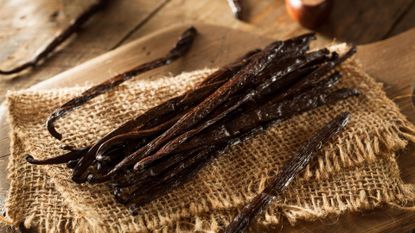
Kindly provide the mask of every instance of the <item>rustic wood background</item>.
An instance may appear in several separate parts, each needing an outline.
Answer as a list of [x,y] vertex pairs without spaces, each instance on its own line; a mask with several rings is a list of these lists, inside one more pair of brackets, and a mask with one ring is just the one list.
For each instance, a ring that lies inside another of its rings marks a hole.
[[[285,38],[302,33],[308,30],[295,23],[287,14],[283,0],[244,0],[247,11],[244,17],[247,22],[241,22],[234,19],[225,0],[117,0],[111,1],[106,9],[98,14],[74,37],[63,46],[39,67],[14,76],[0,76],[0,101],[4,100],[5,93],[9,90],[15,90],[25,88],[54,76],[59,73],[143,36],[176,23],[184,23],[199,22],[217,24],[253,32],[272,38]],[[78,15],[80,11],[96,0],[0,0],[0,69],[6,69],[20,64],[29,59],[53,37],[56,33],[65,28],[69,21]],[[365,1],[357,0],[350,0],[346,1],[336,0],[330,19],[316,31],[321,32],[321,43],[331,43],[335,37],[337,41],[346,41],[358,44],[366,44],[387,38],[400,33],[415,26],[415,0],[369,0]],[[396,221],[401,218],[399,213],[391,216],[390,227],[386,226],[379,230],[384,230],[397,225]],[[301,228],[300,231],[307,230],[307,227],[319,229],[313,224]],[[285,226],[284,232],[300,230]],[[356,227],[350,222],[350,228]],[[321,228],[327,229],[325,225]]]
[[[239,29],[249,30],[273,38],[284,38],[308,31],[291,19],[286,12],[284,0],[244,0],[247,11],[244,17],[246,22],[241,22],[234,19],[225,0],[118,0],[110,2],[107,8],[102,12],[93,17],[76,37],[69,41],[64,46],[42,65],[22,74],[11,76],[0,76],[0,101],[4,100],[5,93],[9,90],[26,88],[41,81],[48,79],[61,72],[149,33],[175,23],[202,22],[223,25]],[[15,66],[29,59],[72,19],[94,0],[0,0],[0,70]],[[372,42],[389,37],[415,26],[415,0],[371,0],[367,1],[357,0],[335,0],[333,11],[327,22],[318,29],[329,42],[334,37],[340,40],[359,44]]]

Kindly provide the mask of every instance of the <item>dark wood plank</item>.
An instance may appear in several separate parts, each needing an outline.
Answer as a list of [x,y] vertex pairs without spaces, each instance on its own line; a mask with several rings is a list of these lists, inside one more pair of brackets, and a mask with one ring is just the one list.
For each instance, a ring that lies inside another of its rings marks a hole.
[[397,21],[392,29],[387,36],[389,37],[392,36],[397,35],[400,33],[415,27],[415,0],[413,0],[411,5],[410,5],[406,11],[398,21]]
[[406,12],[407,8],[411,5],[413,0],[380,0],[372,1],[350,0],[346,1],[342,0],[334,0],[332,12],[328,20],[318,31],[342,41],[352,42],[358,44],[363,44],[377,41],[385,38],[396,22]]
[[[4,99],[5,92],[9,89],[17,89],[26,88],[86,61],[111,49],[132,29],[144,21],[162,4],[167,0],[159,0],[149,1],[143,0],[137,1],[120,0],[116,1],[111,1],[107,8],[102,12],[94,16],[87,24],[81,32],[60,51],[56,53],[42,65],[29,72],[14,78],[4,76],[0,76],[0,102]],[[25,0],[7,0],[2,3],[0,10],[0,16],[5,15],[0,21],[0,44],[3,48],[7,48],[8,55],[4,55],[0,67],[4,67],[21,62],[34,53],[34,51],[51,38],[53,34],[65,27],[70,18],[65,18],[60,21],[49,22],[49,18],[52,13],[59,9],[59,4],[51,4],[60,1],[42,0],[37,1]],[[76,10],[62,9],[74,15]],[[25,25],[20,28],[16,24]],[[37,25],[31,29],[31,25]],[[39,36],[42,39],[35,39]],[[19,19],[24,15],[24,19]],[[16,57],[14,60],[10,57]]]
[[[60,10],[63,6],[57,1],[30,1],[19,0],[15,1],[0,1],[0,43],[2,47],[0,55],[0,68],[6,69],[13,67],[21,63],[29,57],[41,47],[59,30],[68,25],[68,19]],[[74,8],[73,11],[83,10]],[[90,3],[96,0],[89,0]]]

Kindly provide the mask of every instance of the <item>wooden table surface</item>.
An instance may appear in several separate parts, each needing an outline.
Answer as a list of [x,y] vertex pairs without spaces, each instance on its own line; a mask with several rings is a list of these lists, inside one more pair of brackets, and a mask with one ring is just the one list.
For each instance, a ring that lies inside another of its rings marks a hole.
[[[0,76],[0,103],[4,98],[7,90],[17,90],[31,86],[97,56],[164,27],[176,23],[184,23],[199,22],[223,25],[234,28],[253,32],[273,38],[285,38],[302,33],[309,30],[300,26],[289,17],[285,8],[284,0],[244,0],[247,11],[244,16],[245,23],[234,19],[225,0],[112,0],[106,9],[93,17],[77,35],[69,41],[40,66],[18,75],[10,76]],[[0,60],[0,69],[5,69],[19,64],[29,59],[72,19],[94,0],[0,0],[0,43],[1,47]],[[360,44],[368,43],[384,39],[400,33],[415,26],[415,0],[372,0],[368,1],[354,0],[343,1],[336,0],[330,18],[316,31],[320,31],[323,43],[331,42],[335,37],[337,41],[344,41]],[[63,5],[68,2],[72,2],[71,6]]]
[[[61,72],[149,33],[175,23],[200,22],[224,25],[239,29],[254,31],[272,38],[285,38],[308,30],[299,25],[290,18],[286,12],[284,0],[244,0],[247,11],[244,16],[245,22],[238,21],[233,18],[225,0],[117,0],[110,2],[107,8],[92,18],[78,35],[71,40],[41,66],[17,76],[0,76],[0,101],[4,100],[5,93],[9,90],[15,90],[25,88],[44,80],[48,79]],[[95,0],[0,0],[0,69],[14,66],[28,59],[60,30],[86,6]],[[372,42],[392,36],[415,26],[415,0],[372,0],[368,1],[354,0],[343,1],[335,0],[333,11],[329,19],[318,30],[330,41],[334,38],[359,44]],[[63,6],[66,2],[71,4]]]

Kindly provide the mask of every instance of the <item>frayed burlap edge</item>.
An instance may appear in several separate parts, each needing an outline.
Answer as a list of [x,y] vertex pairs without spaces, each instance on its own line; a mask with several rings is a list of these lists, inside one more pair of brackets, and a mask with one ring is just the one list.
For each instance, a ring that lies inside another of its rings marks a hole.
[[[260,216],[257,222],[253,223],[248,232],[274,232],[280,229],[281,222],[283,217],[293,226],[304,221],[311,221],[320,220],[328,218],[339,218],[342,214],[375,210],[380,210],[383,208],[392,208],[407,211],[415,211],[415,185],[411,184],[405,184],[400,177],[398,164],[393,156],[388,159],[380,159],[392,166],[388,168],[396,178],[396,184],[395,189],[389,190],[377,190],[375,196],[362,189],[359,196],[347,202],[342,201],[339,197],[334,201],[323,198],[323,204],[320,206],[313,202],[306,203],[307,208],[302,208],[297,205],[284,204],[284,200],[278,200]],[[222,200],[218,199],[214,201],[218,204],[215,208],[215,213],[207,212],[202,209],[194,209],[191,211],[195,215],[179,216],[174,220],[174,216],[167,216],[172,221],[166,222],[160,228],[152,229],[156,232],[217,232],[221,229],[220,226],[227,225],[242,207],[244,203],[241,201],[238,203],[230,203],[229,200],[243,200],[242,196],[237,195],[226,198]],[[247,194],[243,194],[250,199],[257,194],[247,189]],[[260,182],[266,184],[267,178],[263,177]],[[159,218],[163,218],[162,213]]]

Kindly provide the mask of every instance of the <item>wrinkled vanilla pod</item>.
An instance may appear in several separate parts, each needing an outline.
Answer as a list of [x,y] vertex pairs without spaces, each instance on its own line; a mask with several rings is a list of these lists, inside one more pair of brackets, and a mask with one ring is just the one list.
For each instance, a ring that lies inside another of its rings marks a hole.
[[[285,66],[285,68],[279,71],[269,79],[260,84],[257,88],[249,91],[227,108],[219,114],[212,118],[206,121],[202,124],[195,128],[184,133],[167,143],[160,149],[154,154],[146,157],[140,160],[135,164],[134,169],[138,170],[149,163],[161,158],[163,156],[168,154],[187,140],[193,136],[199,133],[206,128],[220,120],[243,104],[250,100],[255,98],[259,95],[261,95],[263,91],[266,91],[269,86],[273,83],[280,81],[280,76],[281,77],[287,74],[292,70],[298,69],[300,68],[309,62],[314,61],[314,59],[327,52],[320,53],[317,51],[315,57],[311,55],[309,57],[305,56],[304,58],[298,58],[293,62],[286,65],[282,62]],[[260,80],[259,78],[256,79]]]
[[72,160],[80,159],[89,148],[84,148],[82,149],[78,149],[69,151],[69,152],[56,157],[40,160],[34,159],[34,157],[30,155],[27,155],[26,157],[26,161],[32,164],[43,165],[58,164],[62,163],[66,163]]
[[172,49],[163,57],[140,65],[124,73],[115,76],[100,84],[94,86],[85,91],[79,96],[67,102],[53,112],[48,118],[46,123],[49,133],[54,137],[60,140],[63,136],[57,132],[54,126],[54,122],[69,112],[77,108],[91,99],[97,96],[107,92],[124,82],[138,75],[151,70],[171,63],[177,59],[185,55],[190,49],[196,35],[197,35],[197,30],[193,27],[189,27],[181,36],[176,43],[173,49]]
[[[284,61],[280,61],[282,68],[271,74],[269,78],[261,83],[257,88],[250,90],[218,114],[212,118],[210,118],[195,128],[184,133],[167,143],[154,154],[144,158],[136,163],[134,167],[136,170],[145,165],[158,159],[164,155],[168,154],[187,140],[193,136],[199,133],[206,128],[220,120],[246,102],[259,97],[265,93],[269,92],[268,88],[275,83],[278,88],[285,81],[283,77],[287,77],[286,75],[290,73],[293,70],[299,69],[316,60],[326,55],[329,51],[325,50],[318,51],[308,54],[303,57],[299,57],[294,59],[288,58],[288,65]],[[261,78],[257,77],[255,82],[260,82]]]
[[[196,152],[201,151],[206,151],[206,145],[212,145],[221,148],[231,145],[234,141],[238,141],[251,134],[254,129],[263,125],[267,122],[274,120],[274,123],[283,121],[295,115],[318,107],[327,104],[333,104],[337,102],[359,94],[356,90],[344,88],[326,94],[304,93],[302,97],[298,97],[293,101],[286,101],[276,105],[270,105],[271,109],[267,109],[268,113],[265,112],[261,113],[269,118],[260,117],[257,121],[251,121],[251,117],[255,117],[255,112],[251,112],[233,120],[226,127],[225,125],[219,126],[221,129],[225,128],[225,133],[222,131],[211,132],[207,135],[203,134],[198,137],[202,143],[195,145],[194,140],[182,145],[188,149],[179,148],[175,153],[180,153],[171,156],[149,168],[138,172],[127,181],[122,182],[118,182],[117,187],[127,187],[133,185],[138,189],[142,190],[146,188],[137,182],[139,179],[152,180],[148,178],[156,176],[156,179],[164,179],[159,175],[163,173],[170,176],[179,169],[181,171],[191,166],[189,162],[196,163],[202,160],[204,155],[197,155],[185,163],[181,162]],[[123,195],[130,196],[131,192]],[[250,122],[243,121],[249,118]],[[277,114],[275,109],[280,109]],[[269,113],[274,115],[267,115]],[[153,181],[149,183],[155,183]],[[217,153],[213,151],[212,153]]]
[[96,159],[99,160],[102,158],[105,153],[113,147],[118,145],[122,145],[126,140],[137,140],[141,138],[154,138],[160,135],[164,131],[170,127],[182,116],[187,112],[185,111],[173,117],[169,120],[167,120],[151,128],[144,128],[146,127],[141,128],[136,131],[126,133],[115,136],[101,144],[96,153]]
[[112,137],[129,131],[145,123],[151,119],[159,117],[162,115],[177,111],[177,109],[186,109],[191,107],[198,103],[212,93],[225,82],[229,79],[251,60],[253,55],[257,54],[259,50],[254,50],[249,52],[242,57],[220,69],[207,77],[206,82],[195,89],[188,92],[181,96],[173,98],[157,106],[150,109],[143,114],[133,119],[128,121],[102,138],[91,147],[90,151],[82,158],[79,161],[75,167],[73,173],[73,179],[77,182],[84,182],[85,178],[82,177],[88,166],[92,164],[96,152],[100,145]]
[[[251,51],[235,62],[230,64],[219,70],[221,72],[216,72],[210,76],[208,76],[212,78],[209,78],[202,83],[206,85],[198,89],[196,89],[196,93],[200,93],[203,97],[205,90],[212,92],[218,85],[222,84],[217,77],[221,76],[217,74],[224,74],[224,71],[229,71],[232,72],[224,76],[227,77],[237,70],[241,68],[248,60],[254,54],[258,52],[258,50]],[[160,105],[159,107],[171,106],[171,109],[178,109],[180,104],[188,103],[187,99],[194,99],[189,93],[182,99],[174,103],[171,101],[166,102],[164,105]],[[136,137],[143,136],[149,136],[151,129],[146,130],[142,130],[135,134],[133,133],[128,133],[131,137],[136,136]],[[120,135],[102,144],[109,143],[115,141],[116,138],[122,136]],[[211,84],[206,81],[217,81],[217,84]],[[147,115],[154,115],[154,111],[148,111],[152,113]],[[128,139],[128,135],[120,138]],[[71,161],[71,168],[72,166],[75,161]],[[131,124],[130,126],[124,128],[132,128]],[[163,111],[159,111],[159,113],[164,113]],[[142,120],[142,117],[137,118]],[[119,130],[117,133],[121,133]],[[172,100],[179,99],[176,98]],[[157,129],[152,129],[155,130]],[[49,160],[52,161],[54,160]]]
[[[180,163],[180,166],[176,166],[171,169],[171,171],[166,171],[156,176],[158,178],[152,178],[158,182],[154,185],[151,185],[151,187],[143,187],[148,191],[144,193],[140,191],[142,187],[135,187],[137,192],[131,192],[123,193],[122,187],[121,189],[116,188],[115,195],[117,200],[123,203],[128,204],[130,211],[133,215],[137,215],[137,208],[160,197],[179,186],[184,184],[197,174],[197,172],[208,164],[214,157],[216,151],[209,152],[207,148],[200,153]],[[133,193],[133,198],[124,199],[121,197],[127,197]],[[126,185],[133,185],[133,181],[129,181],[131,182]]]
[[120,198],[123,194],[125,198],[121,198],[123,204],[131,203],[138,197],[142,195],[146,195],[151,194],[150,190],[157,187],[170,180],[177,176],[183,172],[190,169],[194,169],[195,164],[200,161],[206,159],[209,154],[213,151],[213,148],[206,148],[202,150],[196,150],[188,153],[186,158],[180,161],[180,166],[173,167],[173,169],[165,170],[157,174],[145,173],[141,174],[147,179],[136,179],[136,182],[129,187],[130,192],[124,188],[125,192],[123,193],[121,192]]
[[[117,195],[117,199],[124,204],[134,201],[144,205],[149,200],[153,200],[157,196],[153,196],[153,192],[144,192],[143,190],[157,189],[157,186],[164,185],[163,189],[168,189],[169,183],[162,183],[168,179],[175,179],[175,187],[186,182],[179,177],[173,178],[180,172],[186,172],[186,170],[191,170],[196,173],[194,166],[198,165],[196,169],[200,169],[205,166],[208,161],[209,157],[206,160],[205,156],[211,156],[218,152],[212,151],[210,155],[205,154],[208,148],[198,147],[200,152],[202,153],[192,156],[192,152],[188,154],[184,152],[181,154],[175,155],[166,160],[134,176],[128,181],[123,183],[119,183],[119,187],[123,188],[131,186],[135,187],[135,190],[125,191],[127,190],[122,191],[118,190]],[[356,92],[352,89],[341,89],[327,95],[327,103],[333,103],[356,95]],[[239,141],[239,138],[245,137],[250,135],[249,130],[245,130],[245,131],[237,133],[231,136],[239,136],[235,138],[227,137],[227,140],[220,140],[217,144],[219,149],[231,145],[235,141]],[[295,111],[289,111],[293,106],[291,105],[284,108],[282,116],[276,121],[281,121],[290,118]],[[144,179],[145,183],[136,182],[141,179]],[[211,141],[204,144],[215,145]],[[307,107],[311,109],[310,104],[304,107]],[[305,104],[301,100],[299,104]],[[185,160],[183,159],[189,157],[191,158]],[[223,141],[227,142],[224,145]]]
[[[308,48],[308,44],[310,40],[315,38],[314,34],[309,33],[289,40],[284,42],[279,41],[271,44],[262,51],[255,55],[251,62],[247,64],[244,68],[219,88],[211,95],[176,122],[171,128],[139,150],[125,158],[108,173],[100,178],[93,175],[89,176],[90,181],[97,182],[104,182],[114,175],[120,170],[139,161],[142,157],[146,157],[159,148],[163,144],[192,126],[196,124],[204,118],[217,107],[224,102],[231,96],[248,85],[252,81],[253,77],[257,76],[270,67],[276,62],[287,55],[287,51],[295,54],[296,51],[304,49],[304,53]],[[314,56],[303,56],[303,63],[299,62],[294,62],[297,60],[289,56],[286,60],[294,61],[293,65],[285,69],[286,73],[292,69],[299,68],[309,60],[317,59],[318,55],[313,53]],[[273,82],[272,79],[265,84],[262,84],[260,88],[263,89]],[[293,51],[293,52],[288,49],[297,45],[299,48]],[[304,46],[298,46],[299,45],[306,45]]]
[[[260,50],[257,49],[250,51],[240,58],[233,62],[219,69],[210,75],[203,81],[199,85],[200,88],[192,91],[184,96],[185,97],[176,103],[172,103],[172,101],[165,102],[170,106],[171,111],[175,110],[176,111],[181,107],[187,108],[193,104],[197,101],[201,99],[200,97],[204,97],[205,90],[211,92],[218,87],[225,81],[229,78],[249,62],[253,55],[259,52]],[[119,135],[101,144],[97,155],[101,154],[103,150],[109,147],[113,144],[121,141],[126,138],[147,136],[150,134],[164,130],[169,127],[183,115],[177,115],[169,120],[156,126],[149,129],[145,127],[139,129],[137,132]],[[192,103],[183,104],[187,102],[186,99],[196,100]],[[195,94],[200,96],[196,99],[191,96]],[[162,113],[166,114],[169,112],[164,112]],[[160,115],[160,111],[158,115]]]
[[[137,209],[141,206],[154,200],[158,198],[177,187],[183,184],[188,181],[196,175],[199,170],[203,167],[212,159],[212,155],[206,154],[208,155],[201,157],[204,159],[201,161],[199,161],[188,169],[183,170],[175,176],[152,188],[145,194],[136,197],[135,200],[131,200],[132,203],[129,206],[130,213],[134,215],[137,214]],[[153,193],[153,195],[149,195],[149,193]]]
[[246,54],[239,58],[235,61],[225,66],[220,68],[209,76],[198,85],[200,86],[216,82],[220,80],[225,80],[224,77],[229,77],[235,74],[243,67],[250,62],[254,55],[261,51],[260,49],[255,49],[246,53]]
[[[226,137],[218,138],[221,132],[213,132],[211,137],[217,140],[214,142],[210,141],[208,136],[202,134],[198,138],[205,143],[191,147],[190,149],[178,152],[183,154],[175,155],[148,169],[144,172],[137,173],[137,177],[131,179],[128,185],[123,184],[122,187],[131,186],[129,185],[135,184],[137,190],[143,190],[147,188],[141,184],[137,184],[137,180],[143,177],[147,178],[151,176],[156,176],[165,171],[170,176],[180,168],[180,171],[189,167],[189,163],[183,164],[184,163],[177,164],[190,155],[184,152],[194,149],[204,150],[202,145],[215,145],[215,144],[228,146],[234,142],[235,136],[240,137],[249,134],[252,130],[263,122],[277,119],[278,122],[289,118],[296,114],[313,109],[325,104],[333,104],[338,101],[354,96],[358,95],[359,93],[353,89],[344,88],[331,92],[323,93],[313,90],[307,91],[310,93],[304,93],[293,100],[288,100],[279,104],[267,104],[270,109],[266,109],[260,114],[269,118],[259,117],[256,122],[250,120],[255,118],[257,113],[244,114],[238,120],[238,118],[228,121],[230,124],[223,134]],[[330,87],[336,75],[334,75],[326,79],[325,83],[320,85],[323,86]],[[194,163],[204,159],[201,157],[193,157],[191,161]],[[130,197],[131,193],[123,194]],[[158,177],[155,179],[163,179],[162,177]],[[172,167],[175,163],[177,168]],[[247,118],[251,122],[246,122]],[[152,180],[150,183],[155,184]],[[270,111],[272,108],[274,111]],[[275,111],[277,109],[280,111]]]
[[[203,147],[205,144],[211,145],[225,141],[231,142],[229,139],[235,136],[238,136],[243,133],[248,132],[264,122],[277,119],[281,121],[289,118],[296,114],[310,110],[326,104],[333,104],[338,101],[343,100],[350,97],[359,95],[359,92],[353,89],[345,88],[330,92],[326,90],[336,84],[340,76],[338,72],[337,72],[315,84],[317,87],[299,95],[292,100],[287,100],[281,103],[275,102],[279,100],[279,98],[275,98],[262,107],[249,114],[243,114],[238,118],[225,120],[230,124],[226,127],[220,124],[219,130],[211,132],[211,136],[203,134],[198,137],[200,143],[192,146],[192,141],[184,145],[187,149],[176,151],[177,153],[187,151],[191,149]],[[158,170],[160,170],[167,169],[158,166]],[[178,155],[174,155],[171,160],[173,160]],[[147,170],[152,172],[152,167]],[[306,89],[309,85],[304,85]],[[157,174],[161,172],[159,171],[155,173]],[[278,108],[278,111],[273,110]],[[221,139],[220,135],[224,136]]]
[[74,179],[78,182],[83,182],[80,176],[85,170],[93,162],[95,154],[98,148],[112,137],[131,131],[145,123],[151,119],[157,118],[164,114],[170,113],[179,109],[185,109],[190,107],[202,100],[207,95],[213,92],[249,61],[252,56],[259,51],[257,50],[252,50],[234,62],[227,65],[212,74],[200,85],[197,88],[186,93],[181,96],[173,98],[149,110],[145,113],[125,123],[102,138],[91,147],[89,152],[81,160],[71,161],[70,167],[74,167]]
[[94,15],[100,11],[104,8],[108,1],[109,0],[99,0],[98,2],[92,5],[81,14],[73,21],[69,25],[67,28],[58,35],[39,53],[33,58],[30,61],[8,70],[0,70],[0,75],[8,75],[18,73],[26,69],[35,67],[43,60],[47,58],[52,52],[72,35],[78,32],[81,27]]
[[349,121],[350,113],[344,112],[339,115],[316,133],[303,145],[300,148],[297,154],[289,161],[285,163],[285,164],[277,176],[271,178],[264,190],[251,200],[231,222],[224,231],[224,233],[242,233],[247,229],[251,221],[253,221],[257,215],[261,213],[274,199],[278,198],[295,177],[304,169],[317,152],[345,127]]
[[198,148],[202,148],[206,145],[225,144],[230,145],[235,138],[247,135],[257,128],[262,126],[271,121],[275,124],[275,123],[283,121],[301,113],[306,112],[324,105],[330,105],[354,96],[358,96],[360,93],[354,89],[343,88],[332,92],[317,93],[310,91],[292,100],[284,101],[280,103],[268,103],[259,109],[244,113],[233,119],[226,119],[211,130],[201,134],[175,150],[171,153],[183,153]]
[[213,144],[228,140],[250,131],[270,121],[279,122],[292,117],[292,116],[303,113],[324,105],[330,105],[342,100],[359,95],[360,93],[354,89],[343,88],[329,93],[305,93],[301,96],[294,99],[274,104],[274,103],[263,106],[259,109],[244,113],[233,119],[226,119],[222,122],[210,130],[202,133],[196,137],[192,138],[189,142],[184,144],[172,152],[179,153],[197,148],[207,144]]

